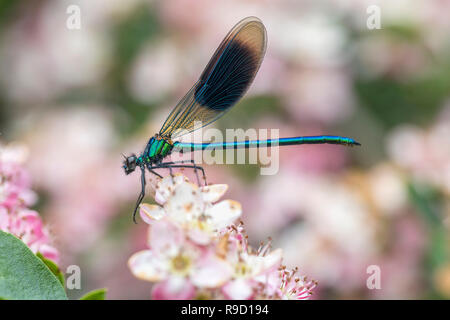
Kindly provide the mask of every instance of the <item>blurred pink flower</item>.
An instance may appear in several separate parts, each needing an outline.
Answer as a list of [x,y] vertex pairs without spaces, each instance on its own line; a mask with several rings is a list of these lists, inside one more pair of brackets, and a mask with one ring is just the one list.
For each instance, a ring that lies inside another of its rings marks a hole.
[[332,123],[346,119],[352,113],[354,105],[352,91],[351,73],[344,68],[311,68],[307,69],[291,68],[284,78],[285,83],[283,91],[286,105],[293,117],[300,121],[311,120],[318,121],[324,123]]
[[365,273],[360,271],[365,269],[368,261],[376,256],[379,251],[379,240],[375,237],[381,225],[371,211],[372,207],[365,200],[364,188],[357,188],[349,183],[351,177],[343,173],[337,173],[332,176],[325,173],[307,173],[282,167],[277,175],[266,179],[260,179],[260,183],[255,189],[255,196],[249,195],[253,199],[248,205],[252,213],[248,218],[248,231],[252,238],[262,238],[268,233],[277,235],[275,240],[279,247],[283,248],[285,263],[291,266],[301,263],[303,271],[314,276],[319,281],[326,286],[338,286],[341,292],[359,287],[363,281]]
[[71,254],[85,249],[101,236],[110,219],[118,213],[120,204],[126,201],[134,201],[136,195],[133,186],[137,186],[135,179],[127,179],[120,166],[120,152],[112,147],[116,137],[112,127],[112,121],[110,115],[106,109],[96,105],[74,105],[68,109],[30,115],[32,124],[23,137],[30,149],[30,153],[35,157],[27,163],[37,187],[48,194],[48,201],[45,205],[45,211],[52,224],[52,228],[59,236],[58,240],[64,248],[64,259]]
[[105,74],[111,60],[108,40],[100,35],[99,28],[90,27],[86,24],[82,24],[82,32],[77,32],[66,27],[67,14],[65,14],[68,5],[61,2],[51,2],[38,5],[21,7],[20,18],[15,20],[6,30],[5,35],[8,45],[1,50],[3,54],[0,63],[3,71],[9,74],[2,83],[4,87],[7,99],[15,103],[35,106],[38,102],[48,101],[57,97],[72,88],[77,88],[92,85],[99,82]]
[[405,125],[397,127],[391,134],[388,140],[388,153],[395,164],[410,173],[415,180],[425,182],[444,190],[448,194],[450,194],[450,141],[448,137],[450,133],[450,102],[448,102],[441,114],[437,116],[437,121],[428,129],[423,129],[419,127],[411,125]]
[[180,77],[178,52],[179,50],[172,41],[164,41],[155,46],[153,42],[142,49],[138,57],[136,58],[129,77],[129,81],[128,85],[133,95],[139,100],[147,103],[158,102],[163,98],[167,97],[169,94],[173,95],[174,88]]
[[0,146],[0,229],[14,235],[20,239],[35,253],[40,252],[44,257],[58,262],[59,255],[58,251],[50,245],[50,241],[48,233],[44,226],[38,213],[27,208],[32,202],[30,195],[34,195],[30,189],[30,180],[23,166],[23,161],[25,160],[24,149],[18,146]]

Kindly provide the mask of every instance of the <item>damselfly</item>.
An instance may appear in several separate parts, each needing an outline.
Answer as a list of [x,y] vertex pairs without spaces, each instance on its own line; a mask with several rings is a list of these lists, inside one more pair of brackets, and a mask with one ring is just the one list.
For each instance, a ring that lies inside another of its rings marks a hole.
[[123,168],[126,174],[133,172],[137,167],[141,169],[141,192],[138,198],[133,214],[133,219],[136,223],[135,217],[137,210],[145,195],[145,188],[146,182],[145,169],[159,177],[162,176],[153,170],[163,168],[192,168],[196,171],[201,170],[206,184],[205,170],[192,161],[162,161],[174,151],[180,152],[211,149],[243,148],[262,147],[308,144],[336,144],[353,146],[361,144],[350,138],[338,136],[304,136],[278,139],[206,143],[184,143],[171,140],[214,122],[232,107],[246,92],[253,80],[262,62],[266,49],[267,37],[265,27],[257,17],[247,17],[234,26],[221,43],[217,49],[198,80],[171,112],[158,133],[151,137],[144,150],[139,156],[134,154],[125,158]]

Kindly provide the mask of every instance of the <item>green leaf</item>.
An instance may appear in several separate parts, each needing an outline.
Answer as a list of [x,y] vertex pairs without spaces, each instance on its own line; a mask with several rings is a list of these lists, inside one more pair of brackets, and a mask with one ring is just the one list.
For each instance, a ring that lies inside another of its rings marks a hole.
[[65,283],[64,275],[56,263],[53,261],[44,257],[39,251],[36,255],[37,257],[41,259],[44,263],[50,270],[58,279],[63,287],[64,287]]
[[7,299],[42,300],[66,300],[67,297],[63,287],[56,276],[52,273],[42,260],[37,257],[24,243],[13,235],[0,231],[0,297]]
[[80,300],[105,300],[107,289],[105,288],[101,288],[103,289],[97,289],[90,292],[89,292],[80,298]]

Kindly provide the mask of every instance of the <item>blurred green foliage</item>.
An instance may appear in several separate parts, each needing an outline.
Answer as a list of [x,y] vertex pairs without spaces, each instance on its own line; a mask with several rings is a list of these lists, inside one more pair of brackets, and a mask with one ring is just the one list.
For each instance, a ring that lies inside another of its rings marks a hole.
[[399,78],[388,74],[381,74],[375,77],[367,77],[363,75],[365,69],[364,65],[357,59],[350,64],[356,66],[356,76],[354,84],[354,90],[363,108],[367,108],[388,130],[397,125],[404,123],[412,123],[422,126],[427,126],[435,117],[450,92],[450,53],[441,57],[434,56],[428,47],[421,31],[418,26],[406,23],[384,25],[380,30],[371,30],[361,33],[353,32],[352,41],[358,41],[375,37],[382,37],[394,43],[401,43],[410,44],[421,50],[430,66],[426,72],[417,76],[403,77]]
[[[445,196],[438,190],[429,186],[410,182],[408,186],[409,192],[409,197],[419,216],[425,223],[427,229],[428,239],[426,254],[424,264],[426,280],[428,283],[428,288],[434,288],[433,277],[440,268],[447,264],[450,259],[450,253],[448,241],[447,230],[442,222],[444,217],[444,206]],[[444,298],[437,290],[428,291],[429,298]]]
[[113,28],[112,32],[113,42],[115,46],[114,51],[115,62],[111,71],[108,77],[108,99],[115,105],[123,109],[128,117],[129,122],[119,122],[119,128],[124,134],[131,133],[145,123],[149,114],[158,106],[154,105],[146,105],[139,102],[130,95],[126,85],[127,78],[131,64],[143,45],[154,39],[156,35],[160,33],[160,28],[156,16],[147,8],[138,8],[125,20],[120,22]]
[[404,82],[400,82],[387,77],[383,77],[372,79],[357,78],[355,82],[355,90],[361,102],[363,107],[368,108],[379,120],[388,129],[400,124],[407,123],[412,123],[424,126],[428,125],[435,117],[440,108],[450,92],[450,63],[448,67],[436,66],[437,70],[430,74],[420,79],[415,79]]

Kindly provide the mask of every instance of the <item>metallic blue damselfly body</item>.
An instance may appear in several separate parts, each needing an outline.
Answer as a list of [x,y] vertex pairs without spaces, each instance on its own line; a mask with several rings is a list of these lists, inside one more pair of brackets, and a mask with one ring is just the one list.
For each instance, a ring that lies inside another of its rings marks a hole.
[[206,185],[206,179],[204,169],[196,164],[192,160],[173,162],[163,160],[173,152],[189,152],[199,150],[264,147],[308,144],[335,144],[352,146],[360,144],[351,138],[325,135],[319,136],[305,136],[275,139],[208,143],[184,143],[171,140],[214,122],[230,109],[245,93],[251,84],[263,60],[266,49],[267,37],[265,27],[257,17],[247,17],[234,26],[221,43],[210,60],[199,79],[174,108],[164,123],[158,134],[150,138],[143,152],[139,155],[134,154],[125,158],[123,168],[126,174],[133,172],[136,168],[141,168],[141,191],[133,213],[133,219],[136,223],[135,217],[137,210],[145,195],[145,187],[146,181],[145,174],[146,170],[161,177],[154,169],[190,168],[201,171]]

